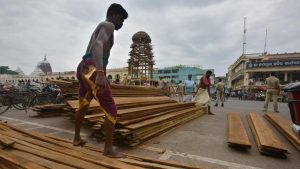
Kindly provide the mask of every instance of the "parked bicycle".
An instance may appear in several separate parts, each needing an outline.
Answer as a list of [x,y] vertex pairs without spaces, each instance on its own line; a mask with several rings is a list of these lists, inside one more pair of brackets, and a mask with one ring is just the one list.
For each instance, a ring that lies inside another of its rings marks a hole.
[[20,91],[13,89],[8,90],[0,91],[0,115],[6,112],[8,109],[13,107],[20,110],[26,110],[26,104],[28,101],[30,97],[30,93],[26,91]]
[[61,98],[60,97],[60,89],[53,87],[50,85],[46,85],[42,90],[38,90],[35,88],[31,88],[30,91],[31,94],[26,104],[26,108],[33,107],[36,105],[53,104],[58,104],[62,102]]

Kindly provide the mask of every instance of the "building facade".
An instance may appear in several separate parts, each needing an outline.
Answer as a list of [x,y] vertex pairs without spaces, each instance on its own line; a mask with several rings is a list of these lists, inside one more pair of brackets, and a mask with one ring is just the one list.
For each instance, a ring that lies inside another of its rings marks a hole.
[[211,81],[213,84],[214,80],[214,69],[202,69],[202,67],[200,66],[190,66],[182,65],[178,65],[176,66],[168,67],[160,69],[155,69],[154,72],[153,76],[153,80],[159,80],[159,78],[166,79],[164,80],[169,81],[173,80],[175,84],[176,83],[179,83],[180,80],[183,81],[188,79],[188,74],[192,74],[192,80],[193,80],[198,84],[200,80],[201,77],[205,74],[207,70],[211,70],[213,73],[213,75],[211,77]]
[[228,83],[229,87],[233,90],[239,90],[246,87],[255,87],[260,88],[265,86],[265,79],[270,76],[270,72],[275,72],[280,81],[282,85],[300,80],[300,53],[292,53],[272,54],[268,54],[246,54],[239,57],[228,69]]
[[[0,83],[3,84],[10,84],[15,85],[19,83],[20,82],[31,82],[46,83],[50,80],[66,79],[70,79],[74,80],[77,79],[75,71],[67,71],[63,72],[53,72],[46,74],[40,73],[42,74],[20,75],[22,74],[16,75],[4,74],[0,74]],[[119,68],[107,69],[107,76],[111,76],[113,82],[118,76],[120,80],[124,79],[128,74],[128,68],[126,67],[122,68]]]

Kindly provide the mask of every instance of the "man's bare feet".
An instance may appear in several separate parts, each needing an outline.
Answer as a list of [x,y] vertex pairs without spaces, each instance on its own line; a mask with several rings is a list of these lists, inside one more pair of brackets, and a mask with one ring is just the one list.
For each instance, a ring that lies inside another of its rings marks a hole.
[[114,151],[110,151],[108,152],[104,152],[103,155],[111,158],[125,158],[128,157],[124,154],[120,152]]
[[214,113],[210,112],[207,113],[210,115],[216,115]]
[[87,141],[80,138],[81,139],[75,140],[73,142],[73,146],[84,146],[87,142]]

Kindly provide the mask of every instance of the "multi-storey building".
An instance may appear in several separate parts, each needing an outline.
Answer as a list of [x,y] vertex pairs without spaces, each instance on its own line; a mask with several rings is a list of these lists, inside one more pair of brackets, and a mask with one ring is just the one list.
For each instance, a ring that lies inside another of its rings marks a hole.
[[195,66],[177,65],[179,66],[168,67],[160,69],[155,69],[153,75],[153,80],[159,80],[159,78],[161,78],[169,81],[172,80],[176,83],[177,83],[181,80],[182,81],[187,80],[188,76],[188,74],[192,74],[192,80],[193,80],[197,83],[199,83],[200,78],[205,74],[207,70],[211,70],[213,73],[213,75],[211,77],[211,81],[213,84],[214,80],[214,70],[212,69],[202,69],[201,66]]
[[243,88],[252,87],[263,88],[265,85],[265,79],[270,76],[270,72],[275,72],[277,77],[279,78],[281,84],[286,84],[291,82],[300,81],[300,53],[289,53],[273,54],[269,54],[263,53],[265,54],[246,54],[239,57],[235,62],[235,63],[230,66],[228,72],[228,83],[229,87],[233,90],[238,90]]

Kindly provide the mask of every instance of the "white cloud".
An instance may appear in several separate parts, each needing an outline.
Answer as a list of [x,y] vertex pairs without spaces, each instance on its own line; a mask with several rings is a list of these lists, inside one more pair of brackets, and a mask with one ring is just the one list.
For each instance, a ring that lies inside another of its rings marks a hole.
[[[217,76],[226,74],[228,66],[234,62],[242,52],[243,18],[247,16],[247,52],[254,53],[263,51],[265,31],[268,27],[268,42],[267,49],[268,53],[299,52],[300,36],[300,26],[299,17],[300,2],[293,0],[259,0],[247,1],[225,0],[205,1],[191,0],[187,1],[181,0],[133,0],[127,1],[117,0],[116,3],[121,3],[128,12],[129,16],[122,29],[115,33],[115,45],[112,50],[108,67],[123,67],[127,66],[128,55],[132,41],[131,36],[138,31],[146,31],[152,39],[153,50],[157,68],[179,64],[202,64],[204,68],[215,69]],[[105,19],[106,11],[111,2],[107,0],[89,0],[85,1],[73,0],[55,0],[49,1],[29,0],[25,1],[13,0],[0,0],[0,38],[0,53],[1,65],[6,65],[15,70],[18,66],[27,74],[31,73],[38,61],[42,60],[45,53],[54,71],[64,71],[75,70],[77,65],[85,51],[92,32],[99,22]]]

